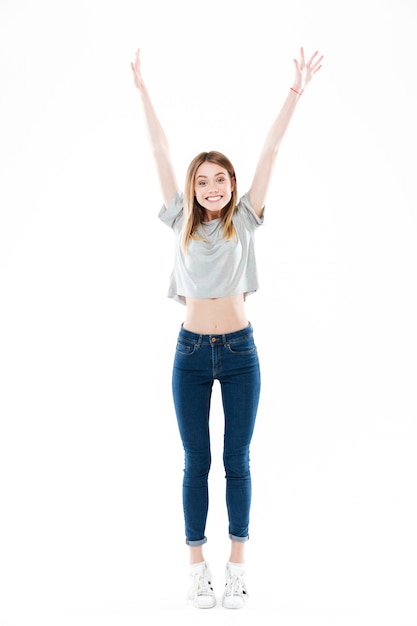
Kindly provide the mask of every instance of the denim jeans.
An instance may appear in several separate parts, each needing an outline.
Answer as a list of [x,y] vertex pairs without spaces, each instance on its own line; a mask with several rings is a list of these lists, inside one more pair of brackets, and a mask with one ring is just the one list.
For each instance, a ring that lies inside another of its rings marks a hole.
[[260,372],[257,351],[254,341],[252,327],[250,323],[246,328],[232,333],[216,335],[199,335],[181,328],[178,338],[173,370],[172,387],[177,420],[185,454],[185,464],[183,480],[183,497],[186,543],[191,546],[198,546],[206,543],[205,529],[208,511],[208,478],[211,462],[209,420],[211,395],[214,379],[220,382],[225,422],[223,459],[226,477],[226,500],[229,522],[229,537],[236,541],[246,541],[249,537],[249,519],[251,499],[251,479],[249,463],[249,449],[255,423],[260,391]]

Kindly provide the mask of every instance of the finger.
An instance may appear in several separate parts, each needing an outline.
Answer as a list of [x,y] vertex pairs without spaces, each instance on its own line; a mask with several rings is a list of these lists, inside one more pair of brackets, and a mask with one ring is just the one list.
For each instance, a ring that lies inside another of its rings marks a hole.
[[300,49],[300,58],[301,66],[303,66],[305,65],[304,50],[302,46]]
[[140,68],[140,49],[138,49],[135,55],[135,59],[134,64],[135,70],[139,72]]
[[321,67],[321,62],[323,59],[323,55],[321,55],[317,61],[311,66],[311,70],[316,71]]
[[315,57],[317,56],[318,52],[317,50],[310,58],[307,63],[307,65],[311,65],[312,62]]

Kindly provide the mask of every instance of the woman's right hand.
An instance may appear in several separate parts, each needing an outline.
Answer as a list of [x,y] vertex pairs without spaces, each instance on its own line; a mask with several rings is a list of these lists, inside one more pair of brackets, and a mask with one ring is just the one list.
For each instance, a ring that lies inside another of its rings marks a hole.
[[142,89],[144,87],[144,83],[141,75],[140,68],[140,49],[138,49],[135,56],[135,61],[131,62],[131,66],[135,85],[138,89]]
[[154,156],[155,158],[165,205],[168,207],[178,189],[178,186],[174,170],[170,159],[168,143],[166,136],[155,111],[140,71],[140,49],[138,49],[135,56],[135,60],[131,64],[135,86],[138,88],[143,106]]

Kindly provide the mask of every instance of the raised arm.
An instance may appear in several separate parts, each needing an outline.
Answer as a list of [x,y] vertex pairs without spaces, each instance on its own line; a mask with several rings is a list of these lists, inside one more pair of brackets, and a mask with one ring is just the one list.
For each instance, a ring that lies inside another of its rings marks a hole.
[[170,158],[168,142],[164,131],[157,116],[142,77],[140,69],[140,50],[138,50],[135,57],[135,61],[131,63],[132,70],[135,84],[141,96],[152,148],[156,164],[165,205],[168,206],[178,189],[177,181],[172,163]]
[[294,59],[295,67],[295,77],[294,82],[283,105],[268,134],[259,159],[251,187],[249,191],[249,196],[253,207],[256,213],[260,216],[264,208],[268,189],[274,165],[279,148],[300,97],[314,75],[321,67],[322,55],[317,59],[318,52],[315,52],[307,62],[305,62],[303,48],[300,48],[300,60]]

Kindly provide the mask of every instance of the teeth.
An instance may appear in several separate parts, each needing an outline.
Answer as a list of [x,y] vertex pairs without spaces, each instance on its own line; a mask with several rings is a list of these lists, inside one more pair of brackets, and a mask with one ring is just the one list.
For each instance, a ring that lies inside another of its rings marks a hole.
[[214,202],[220,200],[221,196],[216,196],[214,197],[209,197],[206,199],[210,202]]

